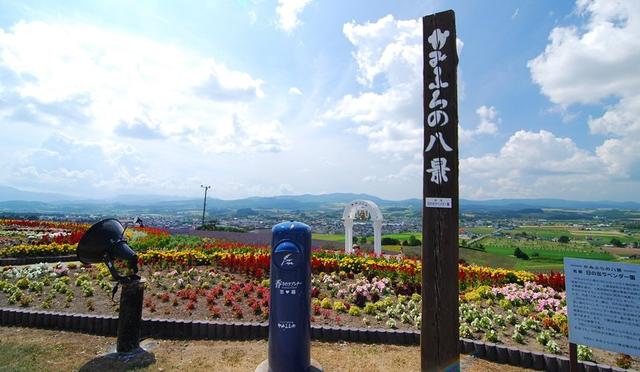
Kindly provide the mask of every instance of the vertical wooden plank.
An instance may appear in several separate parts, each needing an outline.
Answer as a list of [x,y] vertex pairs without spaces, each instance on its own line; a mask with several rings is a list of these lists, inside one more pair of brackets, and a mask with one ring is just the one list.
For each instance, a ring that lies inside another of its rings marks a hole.
[[569,342],[569,351],[570,367],[569,371],[572,372],[578,372],[578,368],[577,349],[577,345],[574,343]]
[[421,371],[450,371],[459,370],[458,275],[458,213],[459,209],[458,156],[457,58],[456,41],[455,14],[450,10],[423,17],[423,52],[424,58],[423,81],[424,131],[423,164],[423,204],[422,291]]

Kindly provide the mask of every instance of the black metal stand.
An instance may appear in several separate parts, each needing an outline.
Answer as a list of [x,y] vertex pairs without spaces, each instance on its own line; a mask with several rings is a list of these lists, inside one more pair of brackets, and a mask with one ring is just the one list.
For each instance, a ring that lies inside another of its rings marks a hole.
[[141,319],[142,314],[143,298],[145,279],[135,277],[134,279],[121,282],[122,290],[120,299],[120,303],[116,347],[106,354],[95,358],[81,367],[80,371],[113,370],[126,370],[134,368],[143,368],[155,362],[155,356],[152,352],[148,351],[149,347],[140,347],[140,341]]
[[139,343],[140,337],[141,321],[143,301],[143,297],[145,280],[141,278],[130,282],[122,284],[122,290],[120,298],[119,316],[117,334],[117,353],[129,353],[135,351],[141,347]]

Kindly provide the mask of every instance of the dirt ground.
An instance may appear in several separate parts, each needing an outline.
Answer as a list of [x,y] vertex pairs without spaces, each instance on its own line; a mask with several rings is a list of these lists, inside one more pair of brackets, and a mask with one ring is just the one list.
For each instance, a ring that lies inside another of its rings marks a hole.
[[[115,338],[96,336],[66,332],[13,327],[0,327],[0,371],[63,371],[78,370],[109,350],[115,343]],[[150,345],[157,361],[142,371],[254,371],[260,362],[267,358],[267,341],[187,341],[165,340],[146,340],[142,343]],[[344,343],[312,342],[311,347],[312,358],[319,362],[325,371],[382,371],[386,372],[399,371],[418,371],[420,367],[419,357],[420,349],[416,346],[370,345]],[[524,369],[492,363],[461,354],[462,371],[498,371],[503,372],[524,371]]]

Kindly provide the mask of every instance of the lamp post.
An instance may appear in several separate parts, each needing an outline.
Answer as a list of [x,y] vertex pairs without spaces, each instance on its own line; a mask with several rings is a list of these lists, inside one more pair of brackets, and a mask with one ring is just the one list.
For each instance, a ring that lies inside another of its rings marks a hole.
[[210,185],[204,186],[206,185],[201,185],[201,188],[204,188],[205,192],[204,197],[203,211],[202,216],[202,225],[204,228],[205,222],[206,202],[207,198],[207,192],[211,187]]

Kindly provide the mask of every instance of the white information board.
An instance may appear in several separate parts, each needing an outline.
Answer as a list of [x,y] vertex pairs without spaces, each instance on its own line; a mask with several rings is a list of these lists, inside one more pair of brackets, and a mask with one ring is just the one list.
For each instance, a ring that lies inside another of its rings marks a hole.
[[596,260],[564,258],[564,268],[566,279],[566,296],[568,309],[569,337],[570,342],[633,355],[640,356],[640,265],[627,264]]

